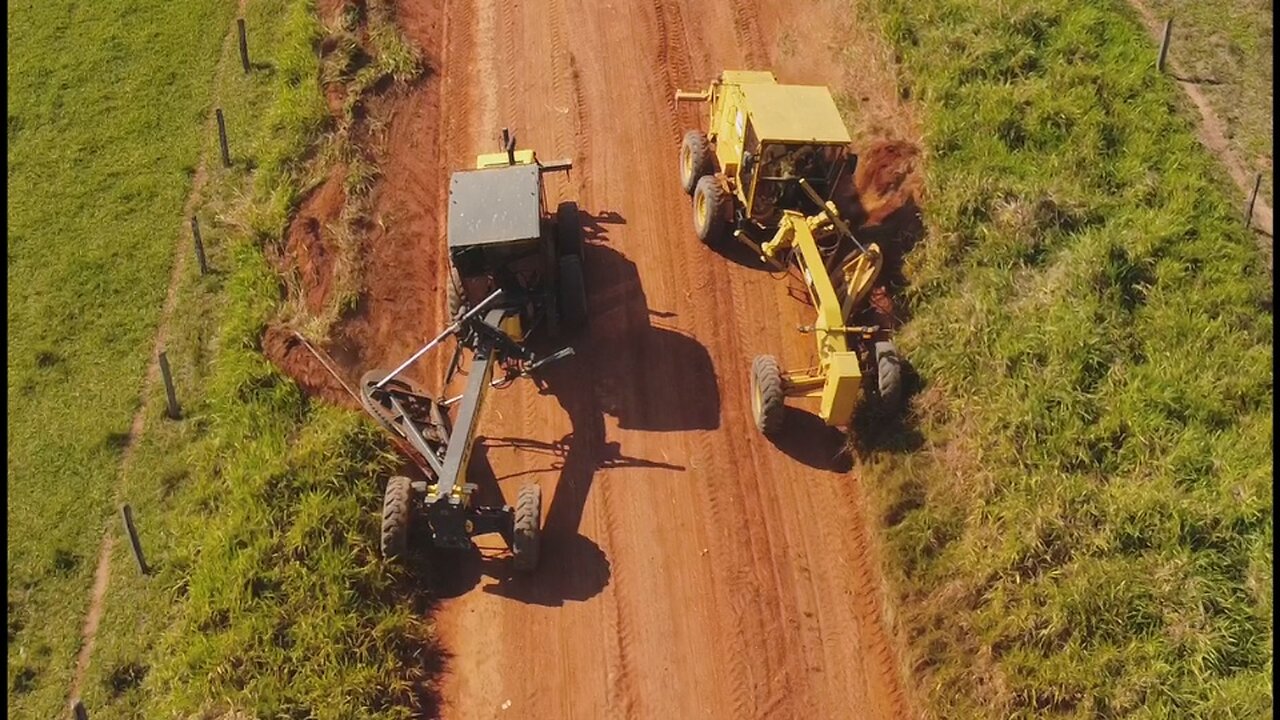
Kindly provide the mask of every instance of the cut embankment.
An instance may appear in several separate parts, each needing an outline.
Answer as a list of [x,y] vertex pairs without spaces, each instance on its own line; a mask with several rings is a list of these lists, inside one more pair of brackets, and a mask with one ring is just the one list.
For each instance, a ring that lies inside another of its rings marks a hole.
[[904,275],[912,314],[901,341],[924,381],[912,420],[925,445],[915,453],[875,453],[866,465],[902,622],[909,631],[914,680],[930,717],[1015,717],[1096,716],[1259,717],[1271,711],[1272,321],[1267,279],[1220,166],[1196,141],[1196,125],[1169,79],[1156,73],[1150,38],[1125,6],[1109,2],[1047,2],[1019,8],[976,0],[913,3],[888,0],[873,11],[899,56],[904,84],[917,100],[926,140],[928,238],[909,254]]

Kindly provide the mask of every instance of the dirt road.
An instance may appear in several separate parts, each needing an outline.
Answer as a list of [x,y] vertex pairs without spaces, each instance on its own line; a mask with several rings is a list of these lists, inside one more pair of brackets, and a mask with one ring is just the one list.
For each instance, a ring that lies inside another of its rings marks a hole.
[[[545,160],[569,157],[576,163],[568,179],[549,178],[550,200],[577,199],[586,231],[590,328],[576,357],[553,370],[546,395],[526,383],[490,395],[472,468],[477,483],[493,477],[509,499],[528,481],[543,485],[545,529],[542,569],[533,579],[505,579],[503,562],[461,557],[439,580],[444,599],[435,619],[449,657],[443,688],[445,718],[896,718],[910,715],[882,618],[855,477],[831,469],[841,438],[807,413],[793,411],[788,434],[775,447],[757,434],[750,419],[747,367],[754,354],[769,350],[794,366],[812,361],[811,340],[793,330],[811,315],[784,282],[703,247],[692,234],[689,205],[676,180],[676,153],[683,130],[703,123],[703,108],[676,108],[675,88],[699,89],[723,67],[769,66],[785,81],[829,83],[840,64],[809,32],[850,26],[851,18],[833,14],[834,3],[764,2],[705,3],[687,0],[431,0],[399,3],[399,22],[425,51],[436,75],[389,110],[382,182],[374,197],[381,228],[371,240],[370,285],[359,317],[346,326],[335,353],[348,367],[372,367],[400,360],[439,327],[444,308],[443,212],[448,171],[469,166],[477,152],[494,150],[504,125]],[[854,89],[880,110],[892,106],[869,71]],[[440,378],[438,361],[418,374],[433,386]],[[804,28],[787,24],[809,12]]]

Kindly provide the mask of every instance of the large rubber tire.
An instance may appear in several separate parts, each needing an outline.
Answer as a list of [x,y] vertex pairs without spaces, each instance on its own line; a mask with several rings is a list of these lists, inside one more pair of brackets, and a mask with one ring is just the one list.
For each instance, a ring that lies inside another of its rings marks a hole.
[[559,303],[561,328],[570,332],[580,329],[586,324],[587,314],[585,283],[582,262],[580,256],[570,255],[559,258]]
[[894,343],[887,340],[874,343],[874,348],[877,370],[877,387],[881,406],[887,411],[896,412],[899,408],[902,401],[902,360]]
[[695,130],[690,130],[684,134],[679,157],[679,167],[681,186],[687,194],[692,195],[701,177],[711,174],[713,169],[713,158],[708,139],[705,133]]
[[512,560],[514,568],[521,572],[531,572],[537,567],[540,551],[541,515],[541,487],[535,484],[523,487],[520,491],[513,514],[513,525]]
[[767,436],[776,434],[781,430],[785,412],[785,397],[780,366],[775,357],[770,355],[760,355],[753,360],[751,372],[751,387],[753,415],[758,430]]
[[714,176],[706,175],[697,181],[693,199],[694,228],[697,235],[703,243],[710,246],[718,244],[723,240],[727,230],[726,214],[728,203],[728,196]]
[[580,256],[582,249],[582,229],[577,202],[567,201],[559,204],[557,211],[558,256],[576,255]]
[[461,296],[462,290],[462,281],[456,269],[450,264],[448,275],[446,282],[446,293],[448,318],[450,322],[461,316],[464,304]]
[[388,480],[384,492],[381,528],[381,551],[384,559],[391,562],[402,561],[407,553],[410,522],[412,512],[413,490],[410,478],[396,475]]

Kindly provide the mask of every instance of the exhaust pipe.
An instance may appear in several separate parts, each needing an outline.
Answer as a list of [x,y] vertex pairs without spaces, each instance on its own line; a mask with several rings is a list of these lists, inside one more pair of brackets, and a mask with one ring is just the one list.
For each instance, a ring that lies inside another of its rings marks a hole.
[[508,161],[509,165],[515,165],[515,153],[516,142],[515,137],[509,131],[509,129],[504,127],[501,132],[502,149],[507,153]]

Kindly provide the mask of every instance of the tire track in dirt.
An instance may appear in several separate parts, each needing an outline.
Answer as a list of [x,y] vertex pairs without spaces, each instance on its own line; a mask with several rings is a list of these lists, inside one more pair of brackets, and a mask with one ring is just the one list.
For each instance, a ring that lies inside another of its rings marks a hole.
[[768,63],[757,19],[755,6],[747,0],[730,0],[730,5],[733,13],[734,31],[748,64],[754,67],[765,67]]
[[655,66],[657,73],[665,82],[664,86],[668,111],[667,116],[670,135],[674,142],[680,142],[683,132],[680,126],[680,113],[674,96],[682,81],[689,81],[691,74],[688,53],[675,46],[674,38],[678,37],[683,41],[685,34],[683,19],[678,3],[671,0],[653,0],[653,8],[657,32],[657,55]]
[[575,54],[569,52],[568,63],[574,124],[573,135],[573,153],[574,167],[573,172],[577,179],[575,187],[579,198],[586,199],[586,194],[592,183],[592,167],[585,159],[592,157],[591,140],[593,127],[590,114],[583,95],[580,72]]
[[475,86],[481,95],[479,116],[471,127],[475,137],[482,137],[495,129],[500,120],[501,89],[510,90],[514,87],[513,67],[503,67],[502,82],[500,86],[491,81],[498,76],[497,62],[489,39],[496,37],[499,16],[502,15],[502,45],[507,50],[514,38],[514,30],[511,24],[512,19],[509,12],[503,12],[499,9],[509,7],[494,0],[479,0],[474,6],[476,19],[474,37],[485,40],[481,42],[473,42],[468,45],[476,51],[475,70]]

